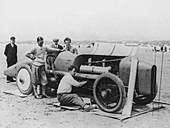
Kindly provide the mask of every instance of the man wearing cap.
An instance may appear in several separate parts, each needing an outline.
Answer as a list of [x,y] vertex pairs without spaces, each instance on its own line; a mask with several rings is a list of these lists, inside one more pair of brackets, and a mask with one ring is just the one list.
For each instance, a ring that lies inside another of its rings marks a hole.
[[64,50],[67,51],[69,51],[74,54],[78,54],[78,50],[72,46],[71,45],[71,39],[67,37],[64,39],[65,46]]
[[50,46],[53,48],[63,49],[63,48],[59,43],[58,45],[59,39],[55,38],[53,40],[54,43]]
[[[54,38],[53,41],[54,43],[50,46],[53,48],[55,48],[61,50],[63,49],[63,46],[59,44],[58,45],[59,39],[58,38]],[[53,52],[53,55],[58,56],[59,52]]]
[[[4,53],[6,57],[7,64],[7,68],[17,63],[17,45],[15,43],[15,38],[13,35],[10,39],[10,43],[8,43],[5,47],[5,49]],[[12,77],[7,76],[7,82],[14,82],[15,80],[14,81]]]

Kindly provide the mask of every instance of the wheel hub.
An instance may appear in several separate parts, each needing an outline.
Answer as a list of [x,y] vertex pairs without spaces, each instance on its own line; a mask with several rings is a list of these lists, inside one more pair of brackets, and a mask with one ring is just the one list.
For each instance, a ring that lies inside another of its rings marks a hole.
[[111,95],[111,89],[105,89],[107,90],[101,91],[101,94],[102,98],[107,98],[110,93]]
[[27,95],[31,93],[32,90],[31,83],[30,69],[28,67],[28,70],[26,67],[22,68],[21,68],[18,73],[17,76],[17,81],[16,79],[18,88],[20,91],[20,92]]
[[24,84],[24,79],[20,78],[19,80],[21,84]]

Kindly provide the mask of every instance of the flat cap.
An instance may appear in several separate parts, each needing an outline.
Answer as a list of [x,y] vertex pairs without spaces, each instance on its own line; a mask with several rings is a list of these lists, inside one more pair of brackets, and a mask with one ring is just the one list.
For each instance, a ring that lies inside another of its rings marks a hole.
[[64,42],[69,41],[71,44],[71,39],[68,37],[67,36],[64,40]]
[[59,42],[59,39],[58,38],[54,38],[53,41],[54,42]]

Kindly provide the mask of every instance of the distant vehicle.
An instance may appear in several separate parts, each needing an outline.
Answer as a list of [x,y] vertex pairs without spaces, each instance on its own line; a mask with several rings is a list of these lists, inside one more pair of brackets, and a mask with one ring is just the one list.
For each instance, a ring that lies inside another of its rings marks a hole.
[[[45,65],[50,87],[57,89],[59,81],[60,81],[64,74],[68,73],[68,68],[71,64],[77,66],[79,70],[74,79],[81,80],[88,80],[88,84],[85,85],[79,89],[74,90],[82,94],[86,94],[92,96],[94,100],[103,111],[111,113],[115,112],[119,110],[123,107],[126,98],[126,94],[128,90],[128,86],[130,73],[131,63],[132,58],[136,57],[137,58],[136,54],[138,46],[126,46],[121,44],[107,43],[95,43],[93,49],[91,53],[75,55],[67,51],[59,53],[60,54],[56,57],[50,54],[46,56],[46,61]],[[157,68],[155,65],[144,62],[138,59],[137,70],[137,75],[135,78],[135,83],[134,100],[133,98],[134,103],[140,105],[144,105],[152,102],[154,99],[157,93],[156,72]],[[10,76],[16,78],[17,85],[19,90],[24,94],[28,94],[32,93],[32,87],[31,78],[32,72],[30,67],[32,62],[29,60],[24,61],[20,62],[9,68],[4,71],[4,75]]]

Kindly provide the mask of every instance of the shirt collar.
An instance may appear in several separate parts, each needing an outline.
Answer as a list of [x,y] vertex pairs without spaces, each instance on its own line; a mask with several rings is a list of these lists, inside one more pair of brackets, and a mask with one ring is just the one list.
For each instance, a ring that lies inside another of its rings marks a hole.
[[14,44],[10,43],[13,48],[14,46]]

